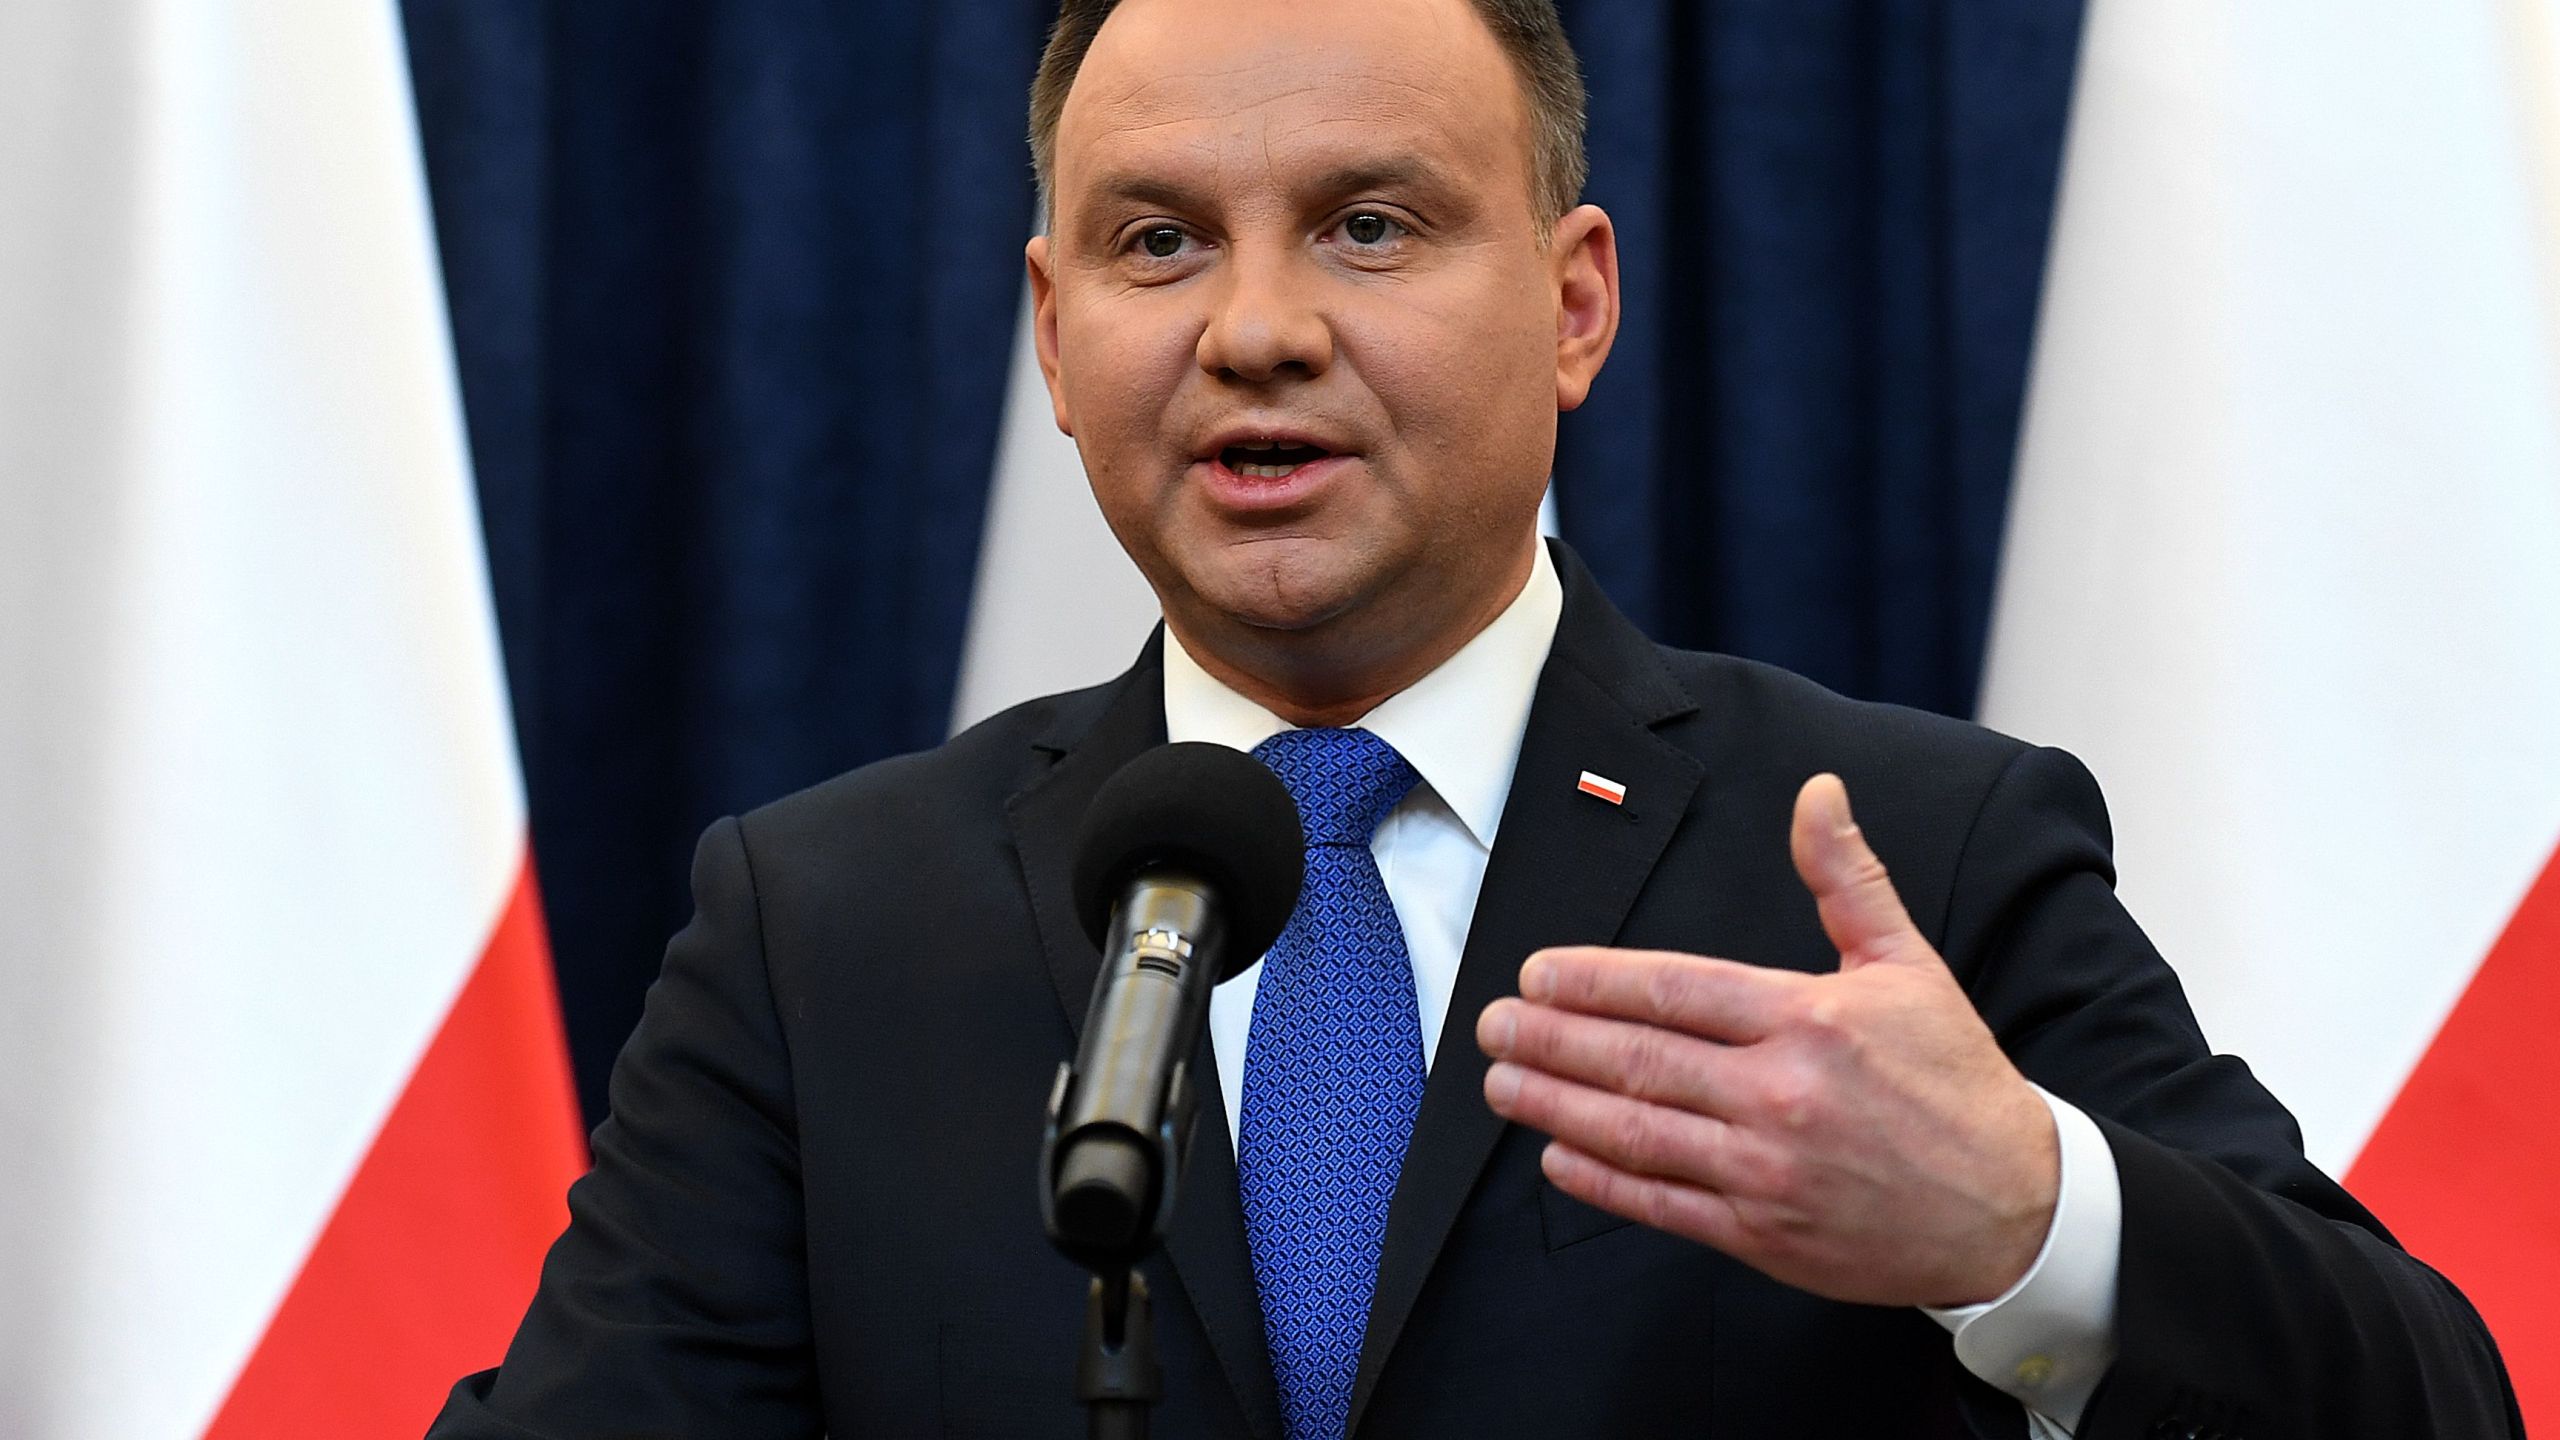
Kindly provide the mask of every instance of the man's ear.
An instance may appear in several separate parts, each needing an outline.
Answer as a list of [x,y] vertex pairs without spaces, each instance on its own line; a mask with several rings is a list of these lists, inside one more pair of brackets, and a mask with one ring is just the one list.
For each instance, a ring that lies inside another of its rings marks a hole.
[[1601,208],[1585,203],[1556,221],[1549,248],[1557,307],[1557,403],[1560,411],[1570,411],[1582,405],[1614,342],[1620,319],[1620,278],[1613,223]]
[[1026,245],[1025,258],[1033,309],[1032,321],[1036,355],[1053,408],[1054,424],[1063,435],[1074,436],[1061,386],[1057,324],[1057,296],[1050,251],[1050,238],[1044,234],[1034,236]]

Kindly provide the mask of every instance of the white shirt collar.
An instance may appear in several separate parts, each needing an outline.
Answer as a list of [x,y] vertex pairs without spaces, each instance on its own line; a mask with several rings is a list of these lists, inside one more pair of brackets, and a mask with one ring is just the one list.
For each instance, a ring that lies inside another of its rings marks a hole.
[[[1480,844],[1490,849],[1511,784],[1538,678],[1550,650],[1562,610],[1562,587],[1543,539],[1537,544],[1532,572],[1519,595],[1487,627],[1433,671],[1354,722],[1392,744]],[[1168,628],[1164,648],[1164,688],[1167,735],[1170,741],[1208,741],[1247,751],[1291,725],[1207,674]]]

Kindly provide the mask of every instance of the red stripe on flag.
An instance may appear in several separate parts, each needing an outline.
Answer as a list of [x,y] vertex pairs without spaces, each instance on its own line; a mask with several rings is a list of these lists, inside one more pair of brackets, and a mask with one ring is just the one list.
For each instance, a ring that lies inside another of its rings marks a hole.
[[2349,1172],[2348,1184],[2416,1255],[2452,1278],[2482,1312],[2511,1371],[2530,1434],[2560,1429],[2560,1208],[2560,1071],[2551,1061],[2560,1036],[2560,854],[2554,854]]
[[536,888],[528,867],[520,876],[491,940],[209,1430],[205,1440],[269,1440],[285,1436],[416,1440],[460,1375],[497,1363],[534,1290],[543,1253],[566,1223],[565,1190],[586,1162]]

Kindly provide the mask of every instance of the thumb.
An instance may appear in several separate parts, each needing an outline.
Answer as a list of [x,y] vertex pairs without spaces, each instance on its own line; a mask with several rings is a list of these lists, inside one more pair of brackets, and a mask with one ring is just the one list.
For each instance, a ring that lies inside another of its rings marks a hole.
[[1928,949],[1901,902],[1886,869],[1867,844],[1850,811],[1845,785],[1836,775],[1824,773],[1807,780],[1796,799],[1791,836],[1793,866],[1816,901],[1824,931],[1842,957],[1843,970]]

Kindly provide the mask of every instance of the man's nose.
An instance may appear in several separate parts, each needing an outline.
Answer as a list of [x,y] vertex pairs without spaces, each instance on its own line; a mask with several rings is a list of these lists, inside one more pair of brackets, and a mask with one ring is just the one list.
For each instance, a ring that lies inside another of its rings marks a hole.
[[1197,350],[1199,367],[1212,376],[1260,384],[1295,373],[1304,379],[1325,372],[1333,355],[1330,328],[1318,307],[1311,276],[1304,275],[1283,256],[1234,254],[1219,276]]

